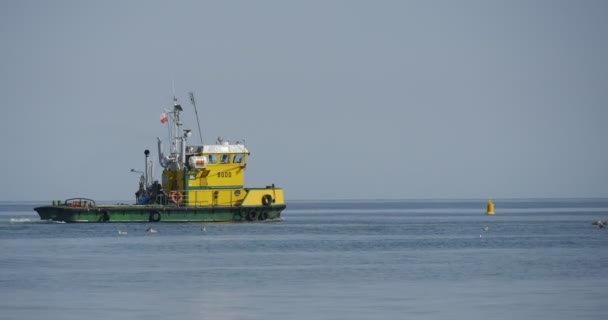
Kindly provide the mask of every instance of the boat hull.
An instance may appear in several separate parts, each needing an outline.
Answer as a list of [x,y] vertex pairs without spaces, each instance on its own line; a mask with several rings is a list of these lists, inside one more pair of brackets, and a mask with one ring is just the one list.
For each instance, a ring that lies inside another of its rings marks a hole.
[[253,222],[280,219],[282,210],[287,206],[283,205],[278,205],[239,207],[181,207],[154,205],[120,205],[89,207],[47,206],[34,208],[42,220],[60,221],[69,223],[86,222]]

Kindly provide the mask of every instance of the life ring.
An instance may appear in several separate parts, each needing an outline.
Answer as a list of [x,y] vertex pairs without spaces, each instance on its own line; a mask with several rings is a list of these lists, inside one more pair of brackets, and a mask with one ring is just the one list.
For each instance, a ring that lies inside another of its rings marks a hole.
[[265,206],[269,206],[273,201],[272,197],[268,194],[265,194],[262,198],[262,204]]
[[267,211],[264,211],[260,213],[258,219],[262,221],[266,220],[267,218],[268,220],[269,215]]
[[253,221],[257,220],[258,216],[258,212],[256,210],[252,210],[248,212],[247,218],[249,221]]
[[102,222],[106,222],[110,221],[110,212],[108,210],[104,210],[106,211],[103,211],[102,218]]
[[161,220],[161,216],[160,212],[156,211],[152,211],[151,213],[150,211],[149,220],[151,222],[159,222]]
[[175,204],[181,204],[183,201],[183,194],[180,192],[173,191],[170,195],[171,202],[172,202]]

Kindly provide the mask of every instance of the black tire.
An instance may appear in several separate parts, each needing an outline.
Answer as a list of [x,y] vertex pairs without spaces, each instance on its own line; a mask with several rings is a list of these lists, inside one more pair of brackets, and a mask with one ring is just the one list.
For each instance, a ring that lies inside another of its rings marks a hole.
[[161,216],[160,212],[156,211],[152,211],[151,213],[150,211],[149,220],[151,222],[159,222],[161,220]]
[[110,213],[107,209],[106,211],[103,211],[102,218],[102,222],[106,222],[110,221]]
[[247,216],[247,220],[252,221],[253,221],[257,220],[258,216],[258,212],[254,210],[253,210],[249,211],[249,212]]
[[247,216],[247,209],[244,208],[239,211],[237,211],[234,215],[234,221],[240,221],[244,220]]
[[268,206],[272,204],[273,200],[271,196],[269,194],[265,194],[262,198],[262,203],[264,206]]
[[264,211],[260,213],[258,219],[262,221],[267,220],[269,215],[267,211]]

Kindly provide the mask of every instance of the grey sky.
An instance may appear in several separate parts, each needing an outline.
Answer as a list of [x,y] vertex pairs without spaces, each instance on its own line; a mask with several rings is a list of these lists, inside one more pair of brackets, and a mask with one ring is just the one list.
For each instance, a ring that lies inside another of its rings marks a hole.
[[186,108],[187,126],[197,131],[194,113],[187,99],[187,91],[195,91],[206,143],[221,135],[232,140],[245,139],[252,153],[245,182],[250,187],[274,183],[285,188],[288,199],[427,198],[608,197],[608,60],[608,1],[6,1],[0,1],[0,94],[4,121],[0,129],[2,148],[0,200],[46,200],[85,196],[100,200],[133,199],[138,177],[128,170],[143,168],[143,150],[148,148],[156,155],[156,136],[166,139],[166,128],[158,122],[162,108],[172,105],[171,81],[175,81],[176,94]]

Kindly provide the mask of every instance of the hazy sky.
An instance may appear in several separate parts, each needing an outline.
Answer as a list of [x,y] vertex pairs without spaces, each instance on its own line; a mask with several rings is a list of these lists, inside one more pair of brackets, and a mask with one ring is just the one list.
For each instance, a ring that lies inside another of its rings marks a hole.
[[205,142],[213,142],[219,135],[233,140],[244,139],[251,152],[245,184],[251,187],[272,184],[284,187],[287,199],[302,199],[608,197],[608,1],[172,1],[0,1],[0,93],[3,123],[0,127],[2,150],[0,200],[49,200],[81,196],[102,200],[133,199],[139,177],[129,169],[143,169],[143,150],[149,148],[156,158],[156,136],[166,140],[167,130],[158,120],[163,108],[172,106],[172,82],[189,118],[185,126],[198,131],[187,93],[195,91]]

